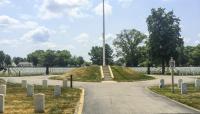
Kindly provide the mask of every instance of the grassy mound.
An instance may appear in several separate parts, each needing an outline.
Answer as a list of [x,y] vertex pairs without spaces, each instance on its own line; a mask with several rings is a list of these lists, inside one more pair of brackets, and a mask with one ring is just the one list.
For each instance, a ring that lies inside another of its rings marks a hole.
[[156,79],[153,77],[147,76],[143,74],[133,70],[133,69],[126,67],[116,66],[112,66],[111,68],[114,76],[114,80],[117,81],[127,81],[127,82],[131,81],[129,82],[134,81],[140,81],[147,80]]
[[[78,102],[80,98],[81,91],[80,89],[62,88],[62,95],[59,97],[54,97],[53,95],[54,87],[52,86],[47,87],[49,88],[44,88],[41,86],[34,86],[34,93],[44,93],[45,95],[45,114],[72,114],[74,113]],[[5,114],[35,114],[34,112],[34,108],[33,97],[27,97],[26,90],[26,89],[21,87],[21,84],[17,84],[7,83],[7,93],[5,99]],[[2,80],[0,80],[0,84],[4,84],[6,83]]]
[[51,79],[60,80],[69,79],[71,74],[72,76],[73,74],[73,80],[77,81],[90,82],[97,82],[101,81],[100,67],[98,66],[90,66],[86,67],[76,68],[68,72],[63,75],[49,78]]

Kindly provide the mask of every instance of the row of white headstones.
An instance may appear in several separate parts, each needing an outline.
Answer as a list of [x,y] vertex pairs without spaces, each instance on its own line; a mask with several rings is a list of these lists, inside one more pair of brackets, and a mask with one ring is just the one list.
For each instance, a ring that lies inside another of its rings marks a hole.
[[[27,80],[22,80],[21,84],[22,86],[22,88],[26,88],[27,92],[27,97],[33,97],[34,99],[34,108],[36,113],[41,113],[45,111],[45,94],[41,93],[38,93],[34,94],[34,86],[33,84],[29,84],[28,85]],[[0,113],[4,113],[5,95],[6,97],[6,84],[2,85],[0,85]],[[53,95],[57,97],[61,96],[61,86],[59,85],[55,85],[54,87],[54,91]],[[44,88],[48,88],[48,80],[43,80],[42,83],[42,87]],[[68,80],[66,79],[67,80],[63,80],[63,88],[67,88],[68,86],[67,84]]]
[[[181,94],[186,94],[187,92],[188,86],[187,88],[187,83],[184,83],[182,79],[179,79],[177,83],[178,87],[181,91],[180,90]],[[196,89],[200,89],[200,79],[195,79],[195,87]],[[160,79],[159,89],[160,88],[164,88],[165,84],[165,83],[164,79]]]

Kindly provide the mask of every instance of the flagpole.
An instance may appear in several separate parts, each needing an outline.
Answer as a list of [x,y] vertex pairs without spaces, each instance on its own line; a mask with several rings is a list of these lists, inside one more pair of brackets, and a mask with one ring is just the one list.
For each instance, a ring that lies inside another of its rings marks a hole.
[[106,64],[105,59],[105,11],[104,0],[103,1],[103,66],[107,65]]

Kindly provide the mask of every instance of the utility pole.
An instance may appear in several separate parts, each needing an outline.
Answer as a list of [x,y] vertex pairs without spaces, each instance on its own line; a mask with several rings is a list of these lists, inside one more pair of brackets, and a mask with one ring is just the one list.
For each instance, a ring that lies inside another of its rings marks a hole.
[[103,66],[107,65],[106,64],[105,59],[105,13],[104,0],[103,1]]

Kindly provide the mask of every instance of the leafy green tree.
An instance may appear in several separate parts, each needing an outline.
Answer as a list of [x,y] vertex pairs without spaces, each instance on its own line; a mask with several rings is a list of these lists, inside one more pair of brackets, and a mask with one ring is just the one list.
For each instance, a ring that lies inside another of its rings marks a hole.
[[13,57],[13,60],[16,65],[20,64],[19,63],[19,62],[23,62],[27,61],[26,58],[18,57]]
[[192,58],[193,62],[192,60],[193,65],[198,66],[200,65],[200,44],[196,46],[192,52]]
[[49,67],[50,67],[54,66],[55,62],[55,60],[56,56],[55,51],[51,50],[47,50],[46,52],[42,54],[41,63],[44,64],[42,65],[46,67],[46,74],[49,75]]
[[90,52],[88,53],[91,58],[90,60],[91,60],[93,64],[100,65],[102,65],[103,61],[102,59],[103,59],[102,53],[103,53],[102,47],[97,46],[93,46]]
[[7,67],[8,66],[12,64],[11,62],[11,58],[7,53],[5,56],[5,61],[4,61]]
[[193,57],[193,51],[195,50],[195,46],[188,46],[184,47],[184,54],[186,66],[193,65],[194,62]]
[[77,58],[78,57],[74,56],[70,58],[70,60],[69,64],[73,66],[77,66],[78,64]]
[[84,61],[83,57],[79,56],[77,59],[77,63],[79,66],[83,65],[85,61]]
[[[114,63],[113,58],[113,51],[111,47],[107,44],[105,44],[105,56],[106,58],[105,59],[106,65],[112,65]],[[103,48],[102,49],[103,51]],[[103,59],[103,56],[102,57]],[[102,60],[102,62],[103,62],[103,61]]]
[[127,66],[137,66],[139,62],[138,58],[139,58],[138,50],[138,46],[147,36],[139,31],[135,29],[131,29],[133,30],[124,30],[119,34],[117,34],[117,38],[115,39],[113,43],[116,49],[117,55],[117,57],[121,57],[124,58],[126,65]]
[[173,11],[167,12],[166,12],[164,8],[159,8],[157,9],[152,9],[151,11],[151,15],[149,15],[146,21],[147,21],[148,28],[149,34],[149,41],[150,53],[154,62],[158,62],[161,63],[162,67],[162,74],[166,73],[165,72],[165,65],[167,65],[169,61],[170,57],[174,57],[176,60],[178,56],[178,51],[177,49],[183,45],[183,39],[182,39],[180,34],[181,28],[179,27],[180,19],[175,16]]
[[27,55],[27,59],[28,61],[33,63],[34,66],[38,66],[39,64],[44,64],[42,63],[41,63],[42,57],[42,55],[46,52],[42,50],[36,50],[36,51],[31,53]]
[[61,50],[63,51],[57,51],[56,54],[56,58],[55,62],[57,63],[54,63],[58,66],[62,66],[63,67],[68,65],[70,61],[71,55],[71,53],[70,52],[66,50]]
[[0,67],[3,67],[5,58],[5,55],[3,51],[0,51]]
[[[98,65],[102,65],[103,63],[103,48],[98,46],[93,46],[90,52],[88,53],[91,58],[92,63]],[[105,50],[106,64],[108,65],[109,64],[113,64],[113,51],[109,45],[107,44],[105,44]]]
[[50,67],[55,65],[55,61],[56,57],[55,51],[51,50],[48,50],[42,54],[41,63],[42,61],[43,66]]
[[138,64],[139,62],[138,66],[141,66],[146,67],[148,64],[148,51],[147,46],[139,46],[138,49],[138,57],[137,55],[138,59]]

